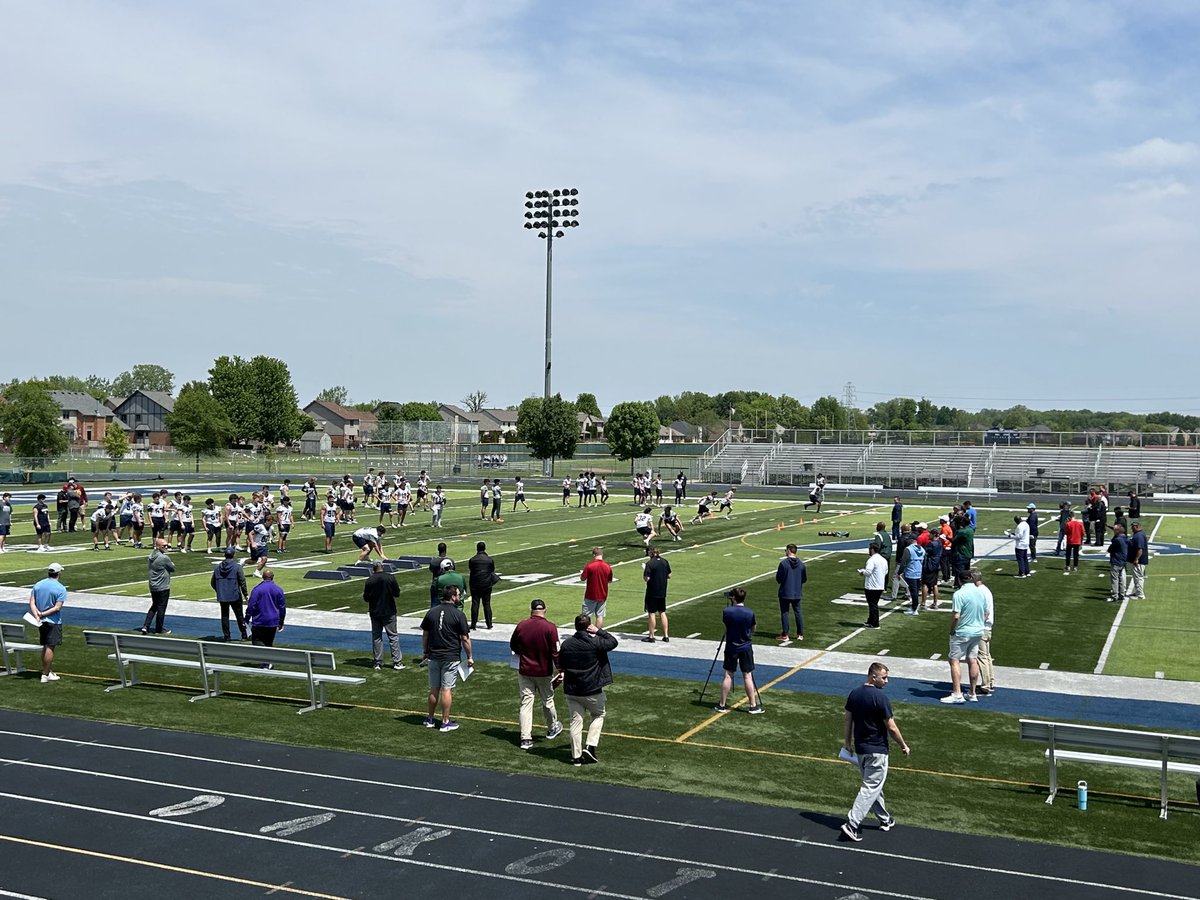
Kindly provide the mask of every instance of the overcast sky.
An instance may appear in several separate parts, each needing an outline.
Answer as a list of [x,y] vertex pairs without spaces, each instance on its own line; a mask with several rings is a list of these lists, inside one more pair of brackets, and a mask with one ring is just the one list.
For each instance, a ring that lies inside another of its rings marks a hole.
[[545,243],[522,228],[526,189],[577,186],[581,225],[555,244],[554,387],[569,398],[590,390],[602,405],[689,390],[758,389],[810,401],[853,381],[861,407],[900,394],[963,407],[1027,405],[1200,412],[1195,360],[1200,320],[1200,208],[1195,193],[1200,165],[1200,6],[1193,2],[602,2],[85,2],[0,0],[0,283],[4,380],[56,373],[113,375],[141,361],[165,364],[181,382],[205,377],[214,356],[269,354],[289,363],[302,405],[326,385],[345,384],[353,399],[456,401],[477,388],[503,406],[543,390]]

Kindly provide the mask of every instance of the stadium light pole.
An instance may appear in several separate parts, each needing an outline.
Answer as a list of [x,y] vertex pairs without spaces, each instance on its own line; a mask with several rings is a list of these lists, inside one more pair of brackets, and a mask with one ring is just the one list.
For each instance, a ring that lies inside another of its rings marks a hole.
[[[525,229],[536,230],[539,238],[546,241],[546,302],[544,399],[548,400],[551,394],[552,342],[552,282],[553,240],[565,236],[564,229],[578,226],[578,190],[574,188],[526,191]],[[545,460],[543,464],[543,475],[549,478],[552,474],[552,460]]]

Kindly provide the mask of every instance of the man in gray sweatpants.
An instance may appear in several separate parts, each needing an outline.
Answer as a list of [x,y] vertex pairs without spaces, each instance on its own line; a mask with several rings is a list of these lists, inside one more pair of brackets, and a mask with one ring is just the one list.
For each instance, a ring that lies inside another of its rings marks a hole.
[[890,831],[897,821],[886,809],[883,792],[888,772],[889,748],[888,738],[889,734],[897,741],[906,756],[911,752],[894,720],[890,703],[884,693],[889,678],[887,665],[876,662],[869,667],[867,681],[850,693],[845,705],[844,732],[844,750],[857,756],[862,778],[861,787],[841,831],[850,841],[862,841],[861,826],[868,814],[872,813],[878,818],[880,831]]

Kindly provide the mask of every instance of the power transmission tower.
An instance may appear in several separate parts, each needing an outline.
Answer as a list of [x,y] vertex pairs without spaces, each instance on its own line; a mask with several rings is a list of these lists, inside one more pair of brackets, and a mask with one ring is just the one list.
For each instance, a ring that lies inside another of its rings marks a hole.
[[856,389],[853,383],[849,381],[845,383],[843,390],[843,406],[848,410],[852,410],[856,409],[857,403]]

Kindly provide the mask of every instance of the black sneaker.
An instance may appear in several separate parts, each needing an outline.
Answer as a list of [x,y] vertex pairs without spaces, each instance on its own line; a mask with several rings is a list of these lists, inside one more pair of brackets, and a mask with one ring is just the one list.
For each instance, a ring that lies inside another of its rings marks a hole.
[[652,643],[656,641],[656,638],[652,636],[642,637],[642,642]]
[[880,823],[878,828],[882,831],[887,832],[896,826],[896,820],[893,816],[886,821]]
[[717,704],[712,708],[716,711],[722,713],[728,711],[728,706],[723,704]]
[[748,713],[752,715],[762,714],[765,712],[764,708],[760,705],[749,706]]
[[862,842],[862,837],[860,829],[855,827],[848,821],[841,826],[841,833],[850,840],[856,842]]
[[582,760],[587,764],[593,764],[598,763],[598,752],[596,747],[592,746],[585,746],[582,752]]
[[582,767],[583,763],[583,757],[572,757],[572,765],[576,767]]
[[661,640],[665,643],[669,643],[669,639],[670,640],[668,636],[664,636]]

